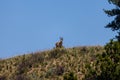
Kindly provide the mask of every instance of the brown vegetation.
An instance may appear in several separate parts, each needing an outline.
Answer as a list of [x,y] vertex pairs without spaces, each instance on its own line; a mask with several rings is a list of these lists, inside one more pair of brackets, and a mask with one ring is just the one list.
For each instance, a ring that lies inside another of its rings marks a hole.
[[11,80],[20,80],[18,79],[27,80],[63,80],[63,76],[64,76],[70,73],[71,72],[75,73],[74,74],[78,79],[79,80],[83,79],[85,74],[87,73],[87,69],[85,67],[87,63],[94,62],[96,60],[96,56],[97,54],[101,54],[104,50],[103,51],[103,47],[97,46],[93,46],[89,47],[83,46],[85,47],[77,47],[65,49],[66,48],[57,48],[50,50],[41,52],[37,52],[29,54],[24,55],[22,56],[18,56],[11,58],[3,60],[0,60],[0,79]]

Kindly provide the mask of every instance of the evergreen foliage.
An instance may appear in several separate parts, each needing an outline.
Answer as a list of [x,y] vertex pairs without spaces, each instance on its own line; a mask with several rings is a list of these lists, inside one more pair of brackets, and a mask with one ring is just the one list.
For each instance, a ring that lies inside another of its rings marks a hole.
[[115,16],[115,19],[105,27],[107,28],[111,28],[113,32],[114,31],[118,33],[119,34],[114,37],[118,40],[113,40],[113,39],[107,44],[106,44],[105,48],[106,52],[102,54],[101,58],[100,56],[100,61],[99,59],[101,66],[100,64],[101,73],[99,77],[102,79],[107,80],[116,80],[120,79],[120,75],[119,77],[120,73],[120,0],[108,0],[109,2],[110,3],[115,5],[116,7],[115,9],[109,10],[105,10],[105,13],[109,15],[110,16]]
[[119,80],[120,78],[119,74],[120,76],[120,43],[118,41],[114,41],[112,40],[107,44],[106,44],[105,48],[106,52],[101,55],[99,55],[99,58],[96,64],[101,66],[100,67],[101,72],[98,76],[97,79],[100,80]]
[[106,24],[106,28],[111,28],[113,32],[114,31],[118,33],[118,35],[116,35],[117,40],[120,41],[120,0],[108,0],[109,2],[110,3],[115,5],[117,7],[111,10],[104,10],[105,13],[109,16],[114,16],[116,18],[114,20],[107,25]]
[[105,49],[105,53],[104,51],[103,53],[98,55],[98,59],[95,64],[94,67],[95,68],[90,69],[94,71],[95,71],[94,74],[90,72],[90,70],[88,70],[89,74],[86,75],[86,79],[88,80],[92,80],[90,79],[95,80],[120,80],[120,0],[108,0],[110,4],[114,4],[116,7],[115,9],[109,10],[104,10],[107,15],[110,16],[115,16],[115,19],[107,25],[106,24],[106,28],[111,28],[111,30],[118,33],[118,35],[116,35],[114,39],[111,39],[109,43],[106,44],[104,48]]

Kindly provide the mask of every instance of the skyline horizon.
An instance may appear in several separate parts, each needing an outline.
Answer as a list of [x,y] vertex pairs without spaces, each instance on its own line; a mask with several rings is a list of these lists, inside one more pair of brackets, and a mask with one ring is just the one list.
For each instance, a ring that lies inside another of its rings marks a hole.
[[11,56],[26,54],[30,52],[34,52],[40,50],[52,49],[55,45],[56,42],[59,41],[59,37],[63,37],[64,39],[63,44],[65,47],[84,46],[96,45],[100,45],[104,46],[110,39],[114,37],[116,33],[111,31],[110,29],[107,29],[103,26],[106,26],[110,21],[114,19],[114,17],[109,17],[104,13],[103,9],[110,9],[115,6],[109,4],[107,0],[105,1],[99,1],[95,0],[89,1],[81,1],[77,0],[75,1],[69,0],[63,1],[65,0],[55,1],[57,0],[48,1],[50,0],[43,1],[35,0],[37,1],[28,0],[30,1],[19,0],[21,1],[11,0],[12,1],[6,0],[8,1],[1,0],[0,3],[0,31],[0,37],[1,35],[0,44],[0,58],[4,58],[13,57]]

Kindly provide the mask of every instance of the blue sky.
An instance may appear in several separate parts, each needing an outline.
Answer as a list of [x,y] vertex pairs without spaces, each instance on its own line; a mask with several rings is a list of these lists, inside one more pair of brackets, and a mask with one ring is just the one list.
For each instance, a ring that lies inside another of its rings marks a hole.
[[112,8],[110,4],[108,4],[107,0],[87,0],[89,1],[83,0],[0,0],[0,58],[6,58],[24,54],[32,52],[45,50],[50,49],[51,49],[56,46],[53,44],[58,41],[60,36],[64,38],[64,44],[62,44],[66,47],[81,46],[87,45],[85,46],[96,45],[105,45],[109,40],[111,38],[115,35],[114,34],[110,29],[105,29],[104,26],[113,19],[109,17],[103,12],[103,9],[110,9]]

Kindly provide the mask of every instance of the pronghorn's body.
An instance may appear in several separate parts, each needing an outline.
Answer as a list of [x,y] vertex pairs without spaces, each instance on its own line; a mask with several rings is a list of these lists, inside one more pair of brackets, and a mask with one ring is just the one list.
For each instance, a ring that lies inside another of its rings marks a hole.
[[55,46],[56,44],[56,48],[60,48],[64,46],[62,46],[63,42],[63,37],[62,39],[61,37],[59,42],[56,42]]

